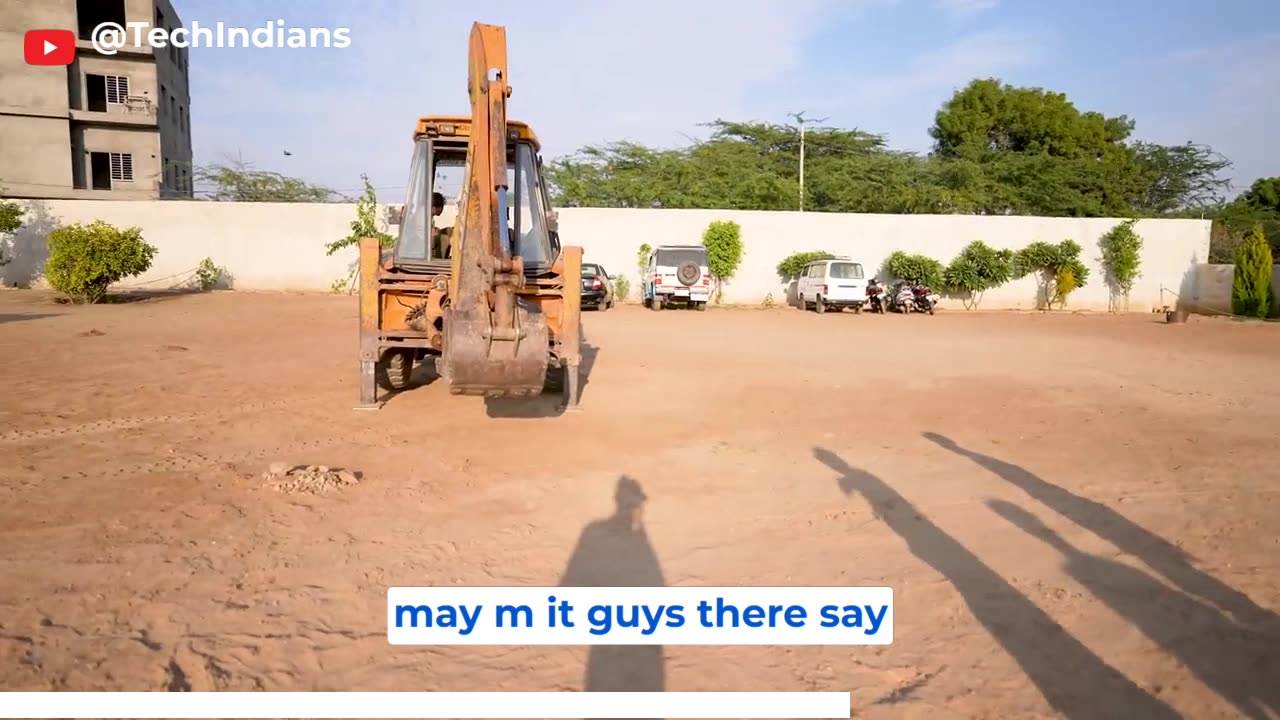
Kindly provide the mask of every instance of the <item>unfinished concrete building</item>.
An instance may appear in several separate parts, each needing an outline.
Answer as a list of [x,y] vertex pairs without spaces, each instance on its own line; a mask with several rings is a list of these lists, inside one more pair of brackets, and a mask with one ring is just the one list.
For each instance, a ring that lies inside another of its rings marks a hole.
[[[143,199],[192,198],[193,176],[187,48],[168,47],[154,50],[146,46],[127,45],[114,55],[96,53],[90,40],[92,29],[102,23],[148,22],[152,27],[179,28],[180,21],[169,0],[3,0],[0,4],[0,196],[15,198]],[[74,62],[65,66],[27,65],[23,50],[24,34],[32,29],[71,29],[78,36]]]

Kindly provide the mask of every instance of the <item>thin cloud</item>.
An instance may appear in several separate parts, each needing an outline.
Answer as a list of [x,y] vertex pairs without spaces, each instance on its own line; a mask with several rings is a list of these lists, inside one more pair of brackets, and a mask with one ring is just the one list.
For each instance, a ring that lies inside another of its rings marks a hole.
[[962,16],[972,15],[992,10],[999,4],[999,0],[936,0],[936,5],[943,10],[953,15]]

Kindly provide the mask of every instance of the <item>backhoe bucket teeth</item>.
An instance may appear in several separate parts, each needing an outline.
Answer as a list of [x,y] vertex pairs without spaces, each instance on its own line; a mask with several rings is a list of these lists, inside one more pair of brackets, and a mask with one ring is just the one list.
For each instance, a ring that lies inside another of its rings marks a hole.
[[442,373],[453,394],[480,395],[491,397],[524,397],[539,395],[545,386],[549,360],[548,348],[550,331],[544,315],[536,310],[532,311],[522,303],[518,303],[515,312],[518,339],[501,339],[511,333],[492,327],[490,311],[485,307],[464,310],[454,307],[446,311],[444,321],[447,329],[442,355]]

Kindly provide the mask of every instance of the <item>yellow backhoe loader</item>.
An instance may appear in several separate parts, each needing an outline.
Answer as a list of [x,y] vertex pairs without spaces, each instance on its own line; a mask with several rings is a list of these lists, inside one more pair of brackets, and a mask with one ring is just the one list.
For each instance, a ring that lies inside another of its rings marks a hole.
[[[393,219],[400,229],[394,246],[383,249],[375,238],[360,242],[359,294],[360,409],[381,407],[379,392],[405,389],[415,364],[431,360],[452,393],[493,397],[532,397],[553,389],[564,393],[563,406],[571,410],[578,406],[582,247],[560,247],[555,213],[550,205],[537,136],[527,124],[508,119],[507,49],[504,27],[475,23],[471,29],[469,56],[470,116],[426,116],[417,121],[406,202]],[[444,227],[442,179],[450,169],[461,169],[462,180],[452,227]]]

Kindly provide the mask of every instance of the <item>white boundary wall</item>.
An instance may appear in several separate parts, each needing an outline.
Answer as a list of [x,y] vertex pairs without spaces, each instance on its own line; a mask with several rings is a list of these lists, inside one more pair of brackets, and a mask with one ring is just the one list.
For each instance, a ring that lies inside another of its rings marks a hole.
[[[587,261],[602,263],[610,273],[626,275],[636,297],[636,254],[640,244],[696,244],[712,220],[732,220],[741,224],[745,255],[737,277],[725,287],[725,303],[759,304],[770,294],[779,305],[787,302],[788,286],[775,275],[776,264],[792,252],[821,249],[856,259],[875,274],[886,256],[895,249],[925,254],[946,263],[969,242],[981,239],[993,247],[1017,249],[1037,240],[1056,242],[1070,237],[1083,247],[1082,259],[1092,269],[1088,285],[1072,294],[1068,309],[1107,310],[1110,296],[1098,258],[1098,239],[1120,220],[956,215],[890,215],[738,211],[565,208],[559,211],[562,243],[584,246]],[[189,283],[190,273],[205,256],[229,271],[236,290],[326,291],[354,265],[355,250],[326,257],[323,245],[347,235],[356,210],[353,204],[234,203],[198,201],[118,201],[50,200],[29,202],[28,224],[7,242],[15,260],[0,270],[6,285],[41,285],[38,273],[46,253],[45,239],[49,231],[61,225],[101,219],[121,227],[141,226],[144,238],[159,249],[150,272],[124,281],[124,285],[161,289]],[[1176,302],[1173,293],[1190,294],[1197,285],[1196,268],[1208,258],[1210,231],[1209,220],[1143,220],[1135,228],[1144,240],[1141,275],[1130,296],[1129,309],[1143,312]],[[1036,307],[1036,279],[1029,277],[987,292],[981,309],[1016,309]],[[961,307],[959,300],[945,300],[944,306]]]

